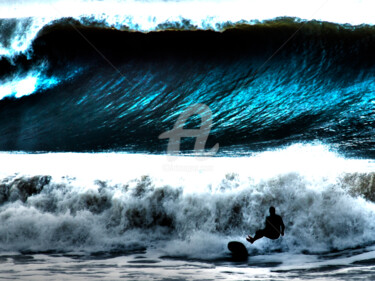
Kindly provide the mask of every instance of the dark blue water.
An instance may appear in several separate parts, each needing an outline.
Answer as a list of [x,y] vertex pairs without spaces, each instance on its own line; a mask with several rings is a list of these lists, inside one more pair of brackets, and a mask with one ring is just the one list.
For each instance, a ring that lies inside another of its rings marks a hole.
[[[206,146],[209,150],[216,142],[220,144],[219,155],[245,154],[280,147],[298,142],[319,142],[330,145],[345,155],[374,158],[374,117],[375,29],[371,26],[354,26],[314,22],[300,22],[287,18],[254,25],[231,25],[222,32],[203,30],[170,30],[148,33],[120,31],[98,26],[88,21],[85,26],[72,20],[61,20],[41,30],[34,40],[27,54],[18,54],[11,58],[3,56],[0,61],[0,79],[4,81],[23,73],[37,72],[39,79],[33,95],[16,98],[3,98],[0,102],[0,150],[45,151],[123,151],[165,154],[168,140],[157,138],[162,133],[172,129],[178,117],[188,106],[198,103],[205,103],[213,113],[212,126]],[[183,138],[181,151],[188,152],[194,148],[195,138]],[[200,128],[200,119],[196,116],[188,120],[185,128]],[[2,26],[12,27],[12,20],[2,20]]]

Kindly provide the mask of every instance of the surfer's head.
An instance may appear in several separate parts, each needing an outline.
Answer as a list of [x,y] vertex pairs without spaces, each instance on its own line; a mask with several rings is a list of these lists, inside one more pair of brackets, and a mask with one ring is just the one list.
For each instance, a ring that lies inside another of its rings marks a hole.
[[270,215],[275,215],[275,209],[272,205],[269,209]]

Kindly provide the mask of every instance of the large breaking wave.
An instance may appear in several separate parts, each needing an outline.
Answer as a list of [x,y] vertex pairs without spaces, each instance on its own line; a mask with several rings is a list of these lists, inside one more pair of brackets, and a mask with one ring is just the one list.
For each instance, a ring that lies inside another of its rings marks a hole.
[[[147,33],[117,30],[93,21],[83,23],[71,18],[59,20],[43,28],[33,40],[30,52],[12,57],[3,56],[0,65],[3,92],[14,97],[0,100],[0,150],[46,151],[121,151],[163,153],[167,142],[157,139],[160,134],[172,128],[179,114],[190,105],[198,102],[208,105],[213,113],[213,125],[207,146],[220,143],[221,153],[255,151],[303,141],[308,142],[317,140],[332,145],[348,155],[373,157],[374,101],[374,27],[365,25],[356,27],[316,21],[307,22],[292,18],[283,18],[251,25],[226,23],[220,32],[209,30],[198,30],[188,21],[185,27],[165,25],[161,31]],[[185,139],[182,151],[190,151],[194,140]],[[35,94],[16,99],[29,92]]]

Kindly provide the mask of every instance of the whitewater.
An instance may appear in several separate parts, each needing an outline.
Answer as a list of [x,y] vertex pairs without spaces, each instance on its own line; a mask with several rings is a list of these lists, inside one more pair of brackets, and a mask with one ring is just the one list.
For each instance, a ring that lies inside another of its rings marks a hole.
[[[2,179],[1,184],[0,233],[0,246],[3,253],[2,276],[37,278],[47,280],[67,275],[78,280],[88,278],[107,279],[123,277],[133,279],[159,279],[187,274],[193,275],[181,280],[199,280],[205,276],[209,279],[221,276],[225,279],[253,278],[255,273],[260,279],[303,276],[314,279],[317,271],[329,279],[344,268],[356,270],[374,258],[373,239],[375,211],[373,192],[374,187],[373,160],[345,159],[321,144],[309,145],[297,144],[286,148],[255,154],[249,157],[214,157],[202,159],[198,157],[112,153],[44,153],[38,154],[0,153]],[[262,227],[269,205],[276,205],[286,224],[286,235],[277,241],[262,240],[252,246],[245,241],[246,235]],[[247,262],[232,263],[226,244],[233,239],[247,244],[250,256]],[[92,276],[86,269],[99,267],[108,272]],[[17,259],[27,259],[21,262],[31,268],[34,273],[25,274]],[[50,271],[48,264],[53,264],[61,269]],[[13,258],[15,263],[12,272],[7,272]],[[143,273],[133,272],[134,268],[141,269]]]

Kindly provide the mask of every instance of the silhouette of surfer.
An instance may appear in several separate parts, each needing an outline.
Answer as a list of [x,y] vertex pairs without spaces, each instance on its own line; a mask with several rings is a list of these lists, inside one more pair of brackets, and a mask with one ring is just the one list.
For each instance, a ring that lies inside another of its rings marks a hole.
[[266,217],[266,219],[265,224],[266,224],[265,228],[257,231],[254,237],[251,237],[249,234],[246,239],[248,242],[253,243],[257,240],[263,237],[266,237],[270,239],[275,239],[279,238],[279,237],[284,235],[285,226],[281,217],[275,213],[275,208],[271,206],[269,209],[270,214],[271,215]]

